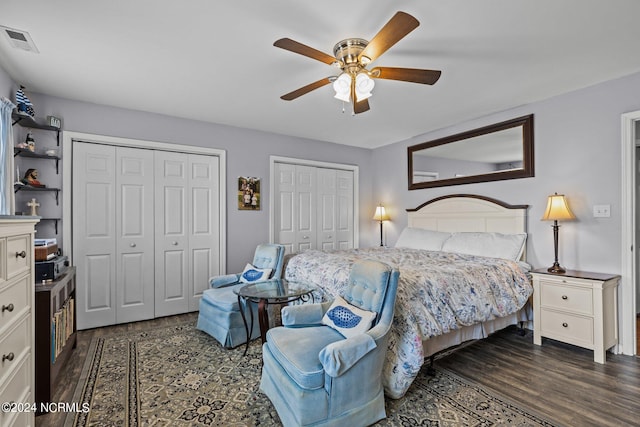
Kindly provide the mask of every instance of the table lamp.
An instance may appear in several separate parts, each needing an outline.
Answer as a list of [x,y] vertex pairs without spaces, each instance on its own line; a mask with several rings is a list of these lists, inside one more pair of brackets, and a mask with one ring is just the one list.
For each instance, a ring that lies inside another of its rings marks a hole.
[[376,207],[376,210],[373,219],[380,222],[380,245],[382,248],[383,244],[383,221],[391,220],[390,219],[390,218],[386,212],[384,206],[381,204]]
[[560,195],[556,194],[548,196],[547,206],[544,214],[541,220],[553,220],[554,222],[553,226],[554,238],[555,261],[553,265],[547,269],[548,272],[555,273],[566,273],[565,269],[561,267],[558,261],[558,233],[559,227],[558,220],[572,220],[576,218],[569,208],[567,201],[564,195]]

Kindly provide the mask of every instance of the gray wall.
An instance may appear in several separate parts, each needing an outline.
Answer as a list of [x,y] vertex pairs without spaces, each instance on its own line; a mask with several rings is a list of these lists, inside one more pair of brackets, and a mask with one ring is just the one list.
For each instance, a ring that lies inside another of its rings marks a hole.
[[[227,192],[227,272],[239,272],[253,256],[256,245],[269,240],[269,156],[273,155],[354,165],[359,165],[360,246],[376,245],[376,223],[371,220],[377,202],[372,199],[372,185],[371,150],[256,131],[98,105],[31,93],[27,90],[28,95],[35,107],[37,117],[52,115],[62,118],[64,130],[127,138],[215,148],[226,150]],[[238,211],[236,195],[238,176],[253,176],[262,178],[261,186],[262,211]],[[0,68],[0,93],[13,100],[16,86]],[[16,134],[16,141],[23,139]]]
[[[640,110],[640,73],[563,95],[435,131],[373,150],[362,149],[152,114],[137,112],[33,94],[29,94],[40,117],[51,114],[62,118],[64,130],[227,149],[227,211],[228,271],[240,270],[258,242],[268,240],[269,154],[315,160],[355,164],[360,167],[360,246],[376,245],[378,228],[371,218],[376,203],[384,202],[393,220],[385,225],[386,243],[393,244],[407,221],[405,209],[414,207],[431,198],[450,193],[473,193],[497,198],[513,204],[529,204],[529,225],[528,258],[535,268],[551,265],[553,261],[553,239],[550,223],[540,221],[548,195],[558,192],[566,195],[578,220],[563,223],[560,230],[560,261],[565,267],[592,271],[619,272],[621,259],[621,236],[620,115],[626,112]],[[457,133],[531,113],[535,115],[534,133],[536,174],[533,178],[407,191],[407,146]],[[260,212],[237,211],[235,200],[236,178],[241,175],[262,176],[263,208]],[[0,94],[12,99],[16,85],[0,68]],[[595,204],[611,204],[611,218],[593,218],[592,209]]]
[[[602,272],[619,273],[621,262],[621,173],[621,113],[640,110],[640,73],[638,73],[553,98],[445,128],[377,149],[373,153],[373,167],[378,171],[374,176],[374,189],[388,207],[393,221],[387,225],[388,244],[393,244],[407,221],[405,209],[414,207],[437,196],[454,193],[471,193],[497,198],[512,204],[530,204],[529,221],[528,260],[536,268],[550,266],[553,262],[553,237],[551,223],[540,221],[548,195],[558,192],[566,195],[577,220],[563,223],[560,228],[560,263],[567,268]],[[406,170],[408,146],[524,115],[534,113],[535,177],[522,179],[408,191]],[[611,218],[594,218],[592,211],[596,204],[611,204]]]

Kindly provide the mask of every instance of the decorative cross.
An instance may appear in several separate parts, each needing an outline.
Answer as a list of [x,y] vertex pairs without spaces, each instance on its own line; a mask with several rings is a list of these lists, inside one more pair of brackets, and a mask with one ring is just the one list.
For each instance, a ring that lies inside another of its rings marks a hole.
[[36,208],[40,206],[39,202],[38,204],[35,198],[34,198],[29,202],[27,203],[27,207],[28,205],[31,209],[31,216],[37,216],[37,212]]

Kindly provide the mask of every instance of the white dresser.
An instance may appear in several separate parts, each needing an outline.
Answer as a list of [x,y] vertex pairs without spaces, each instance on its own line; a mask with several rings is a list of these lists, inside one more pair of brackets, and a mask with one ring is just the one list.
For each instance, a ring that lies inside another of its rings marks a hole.
[[33,244],[34,228],[39,219],[31,217],[0,217],[0,383],[0,403],[15,403],[8,412],[5,405],[0,413],[0,426],[35,426],[34,411],[24,408],[23,404],[33,405],[34,397],[34,252]]
[[594,273],[569,270],[562,274],[552,274],[543,269],[532,271],[534,291],[533,297],[534,307],[534,344],[541,345],[543,336],[549,338],[594,350],[594,361],[598,363],[606,363],[606,350],[618,344],[617,299],[617,288],[620,276],[611,274]]

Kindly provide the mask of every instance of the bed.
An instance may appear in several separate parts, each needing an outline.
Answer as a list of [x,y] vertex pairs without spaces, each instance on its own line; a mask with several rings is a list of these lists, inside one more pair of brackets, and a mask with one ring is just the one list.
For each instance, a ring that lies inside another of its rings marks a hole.
[[400,269],[400,278],[395,312],[383,374],[384,391],[388,397],[396,399],[404,395],[427,358],[441,351],[469,340],[483,338],[510,325],[530,321],[531,311],[528,303],[532,288],[527,272],[531,268],[525,263],[527,205],[513,206],[497,200],[473,195],[451,195],[431,200],[413,209],[408,209],[408,226],[401,234],[395,247],[383,247],[330,251],[308,250],[289,258],[284,275],[288,280],[310,282],[319,287],[318,297],[324,300],[333,299],[346,284],[351,266],[356,260],[363,258],[380,260]]

